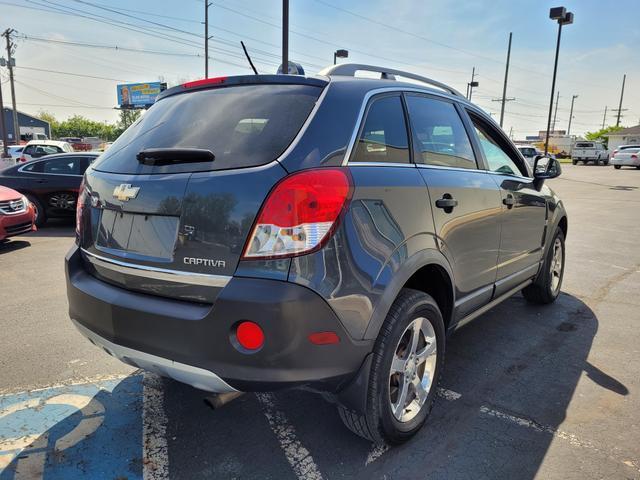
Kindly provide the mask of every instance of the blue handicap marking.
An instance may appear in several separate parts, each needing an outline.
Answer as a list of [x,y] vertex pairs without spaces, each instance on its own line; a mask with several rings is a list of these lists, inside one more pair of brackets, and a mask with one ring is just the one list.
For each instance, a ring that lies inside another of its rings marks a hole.
[[108,479],[125,478],[129,480],[142,479],[142,417],[143,399],[142,374],[137,374],[119,379],[112,379],[78,385],[61,386],[21,393],[0,396],[0,480],[41,479]]

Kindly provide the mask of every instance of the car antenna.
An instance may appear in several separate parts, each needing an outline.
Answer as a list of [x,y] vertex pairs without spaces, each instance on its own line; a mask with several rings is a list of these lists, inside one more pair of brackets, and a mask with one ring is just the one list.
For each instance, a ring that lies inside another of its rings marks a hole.
[[255,75],[258,75],[258,72],[253,63],[250,56],[249,55],[247,50],[243,41],[240,41],[241,44],[245,55]]

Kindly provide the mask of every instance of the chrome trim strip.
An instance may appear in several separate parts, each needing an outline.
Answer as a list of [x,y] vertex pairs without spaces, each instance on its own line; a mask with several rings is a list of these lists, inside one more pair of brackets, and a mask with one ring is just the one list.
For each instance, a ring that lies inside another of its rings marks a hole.
[[366,108],[370,99],[376,95],[386,93],[401,93],[406,92],[427,94],[440,97],[452,101],[451,95],[427,89],[415,88],[399,86],[393,86],[389,87],[384,87],[371,90],[365,94],[357,119],[355,128],[350,139],[342,164],[342,166],[347,166],[350,157],[353,151],[363,119]]
[[232,277],[225,275],[216,275],[166,269],[161,268],[129,263],[93,254],[82,248],[83,257],[95,266],[120,273],[124,274],[176,283],[224,288]]
[[351,167],[358,167],[362,166],[373,167],[395,167],[414,168],[417,166],[412,163],[401,163],[369,162],[353,162],[348,165]]
[[107,353],[125,363],[181,382],[202,390],[217,393],[238,392],[217,375],[211,371],[178,362],[172,360],[136,350],[113,343],[83,326],[75,320],[71,319],[76,328],[95,345],[102,348]]

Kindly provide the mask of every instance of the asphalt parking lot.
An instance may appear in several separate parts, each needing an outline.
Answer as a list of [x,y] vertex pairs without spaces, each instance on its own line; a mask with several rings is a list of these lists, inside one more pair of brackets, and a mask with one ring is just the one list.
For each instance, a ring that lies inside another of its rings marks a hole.
[[310,392],[295,391],[243,396],[214,412],[203,401],[204,394],[189,387],[133,370],[103,353],[78,334],[68,319],[62,258],[73,241],[73,225],[59,222],[0,246],[0,479],[272,478],[448,478],[563,479],[640,478],[640,252],[640,170],[565,164],[563,176],[549,183],[564,200],[569,216],[566,271],[562,294],[556,305],[541,307],[528,305],[519,294],[465,327],[450,339],[442,388],[428,425],[407,445],[390,449],[376,447],[345,430],[334,407]]

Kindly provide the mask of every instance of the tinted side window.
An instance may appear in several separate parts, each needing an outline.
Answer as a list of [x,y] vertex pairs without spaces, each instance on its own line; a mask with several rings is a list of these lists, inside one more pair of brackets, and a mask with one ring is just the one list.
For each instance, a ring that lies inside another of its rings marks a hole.
[[389,96],[375,100],[368,110],[366,120],[357,145],[355,154],[351,161],[360,162],[405,163],[410,163],[410,158],[408,144],[408,136],[402,102],[400,96]]
[[44,161],[43,173],[70,175],[80,175],[80,157],[62,157]]
[[416,161],[424,164],[476,169],[477,167],[471,144],[461,119],[453,104],[443,101],[423,96],[412,95],[407,97],[407,102],[411,124],[417,140],[417,149],[420,154]]
[[492,135],[489,128],[484,126],[472,117],[478,139],[488,164],[490,170],[496,172],[515,175],[527,175],[518,166],[517,164],[500,145],[497,135]]

